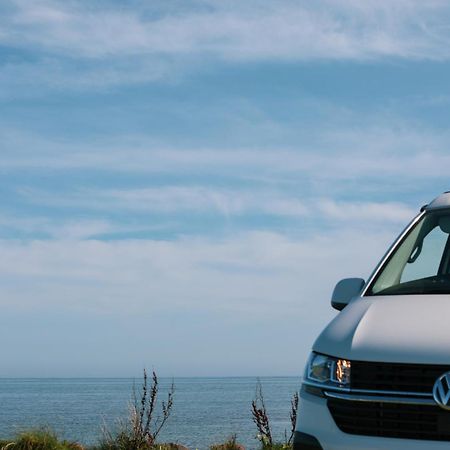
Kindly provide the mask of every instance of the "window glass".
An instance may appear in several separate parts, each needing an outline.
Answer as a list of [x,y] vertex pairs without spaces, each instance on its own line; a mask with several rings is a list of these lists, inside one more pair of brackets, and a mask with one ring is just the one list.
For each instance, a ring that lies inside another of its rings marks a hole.
[[450,293],[450,258],[448,246],[450,229],[450,211],[430,212],[426,213],[410,231],[400,244],[399,243],[369,288],[367,295],[431,294]]
[[440,264],[449,234],[444,233],[437,225],[424,239],[422,249],[414,262],[407,262],[401,276],[401,283],[427,277],[434,276],[438,274]]

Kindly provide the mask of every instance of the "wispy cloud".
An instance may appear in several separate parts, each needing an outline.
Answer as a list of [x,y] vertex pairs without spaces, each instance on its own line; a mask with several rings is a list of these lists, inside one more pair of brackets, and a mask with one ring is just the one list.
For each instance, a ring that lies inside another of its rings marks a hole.
[[[296,148],[202,148],[162,147],[145,137],[107,139],[94,142],[54,140],[18,133],[4,132],[4,149],[0,156],[0,167],[15,180],[9,188],[17,204],[40,209],[44,207],[53,215],[62,215],[67,223],[63,226],[58,222],[52,231],[48,225],[42,226],[41,233],[57,237],[67,234],[86,239],[123,233],[129,237],[135,234],[167,230],[172,235],[205,233],[202,217],[213,221],[214,234],[219,234],[244,222],[247,229],[279,229],[273,220],[262,224],[261,217],[276,219],[279,226],[288,230],[307,224],[323,224],[334,227],[343,222],[355,221],[362,225],[405,223],[414,216],[419,206],[447,188],[449,158],[445,150],[450,143],[448,132],[393,123],[389,125],[352,128],[323,128],[318,139],[315,132]],[[64,187],[57,190],[36,184],[30,179],[19,176],[24,170],[39,176],[45,175],[55,180],[73,179],[74,183],[63,182]],[[137,223],[151,219],[151,226],[135,230],[118,217],[129,217]],[[83,223],[72,218],[73,213],[90,219]],[[81,172],[84,182],[78,182]],[[111,180],[122,180],[119,185]]]
[[30,199],[42,204],[57,206],[69,205],[96,210],[114,210],[159,213],[218,213],[224,216],[250,214],[264,214],[297,217],[302,217],[308,214],[307,208],[300,199],[267,190],[260,192],[254,190],[224,189],[202,186],[166,186],[138,189],[127,189],[85,190],[60,194],[42,191],[24,190],[22,194]]
[[[45,191],[25,190],[21,193],[29,202],[50,207],[64,208],[68,205],[90,213],[107,213],[136,214],[147,213],[164,217],[168,215],[175,217],[181,214],[198,215],[217,215],[226,218],[230,217],[263,215],[291,219],[297,219],[300,223],[306,220],[329,224],[345,221],[356,223],[366,223],[369,228],[374,223],[405,223],[413,217],[417,210],[402,202],[344,201],[336,201],[332,198],[305,198],[293,196],[291,192],[251,189],[221,189],[203,186],[167,186],[163,187],[119,190],[115,189],[73,191],[62,193]],[[67,224],[62,228],[59,236],[75,237],[88,238],[96,235],[112,233],[111,224],[93,221]],[[265,228],[261,223],[258,228]]]
[[[0,278],[10,281],[0,286],[2,307],[19,305],[23,308],[40,308],[62,304],[58,292],[65,291],[63,307],[86,310],[101,310],[105,307],[112,312],[135,314],[139,312],[183,307],[243,311],[247,314],[265,313],[272,310],[287,314],[285,308],[298,310],[315,303],[317,298],[328,295],[337,279],[345,275],[367,275],[383,248],[394,236],[376,231],[370,238],[353,228],[342,231],[319,233],[306,239],[291,238],[272,232],[252,232],[218,240],[203,238],[185,238],[174,241],[133,240],[104,242],[98,241],[61,240],[20,242],[12,240],[0,242],[3,257],[0,262]],[[320,290],[315,282],[317,273],[321,273]],[[323,272],[323,260],[327,260],[327,272]]]
[[73,139],[51,139],[18,131],[0,130],[2,149],[0,156],[0,168],[10,171],[27,169],[46,170],[70,170],[93,169],[97,171],[140,173],[171,173],[176,174],[194,172],[198,175],[219,173],[239,177],[285,176],[286,180],[298,179],[301,174],[307,174],[310,178],[334,180],[357,179],[378,176],[389,177],[398,176],[403,178],[426,177],[446,177],[450,158],[446,150],[450,144],[450,135],[447,131],[420,126],[413,122],[400,124],[393,120],[391,124],[348,126],[333,125],[312,130],[302,136],[302,141],[295,146],[281,146],[273,147],[253,145],[244,147],[208,146],[186,147],[155,143],[148,136],[116,136],[112,139],[82,140],[78,142]]
[[382,58],[401,58],[415,60],[448,60],[450,56],[450,34],[447,26],[450,10],[448,2],[437,0],[426,2],[414,0],[388,1],[335,1],[323,0],[315,3],[284,0],[280,2],[258,1],[238,2],[231,0],[220,2],[203,1],[184,4],[177,2],[134,2],[132,8],[76,2],[58,2],[50,0],[6,0],[2,6],[0,24],[0,41],[3,45],[40,55],[34,62],[11,60],[3,65],[0,77],[4,82],[12,83],[27,82],[56,87],[82,88],[151,81],[160,78],[169,78],[181,67],[201,67],[209,61],[255,61],[374,60]]
[[142,3],[135,9],[116,8],[111,4],[104,8],[77,2],[64,3],[47,0],[9,0],[10,14],[5,15],[9,24],[3,34],[3,41],[9,44],[8,35],[20,46],[40,48],[67,55],[77,55],[93,58],[111,56],[146,54],[177,54],[209,53],[228,58],[318,59],[354,59],[387,56],[433,59],[447,58],[450,53],[443,45],[449,38],[445,17],[450,12],[446,1],[421,2],[416,0],[351,2],[323,0],[314,4],[287,0],[275,4],[268,1],[250,1],[245,3],[233,1],[217,2],[203,1],[196,4],[189,10],[169,1],[166,6],[163,2]]
[[344,221],[364,221],[368,223],[375,221],[384,223],[389,222],[407,223],[419,210],[398,202],[385,202],[381,203],[373,202],[338,202],[328,199],[322,199],[317,202],[316,208],[328,219]]
[[[21,217],[4,214],[0,216],[0,233],[3,235],[9,235],[12,240],[18,236],[23,240],[31,241],[39,238],[45,240],[76,241],[104,238],[119,235],[140,233],[160,230],[162,225],[156,226],[152,226],[148,224],[125,224],[102,219],[53,218],[47,217],[31,216]],[[164,229],[170,228],[170,224],[164,224]]]

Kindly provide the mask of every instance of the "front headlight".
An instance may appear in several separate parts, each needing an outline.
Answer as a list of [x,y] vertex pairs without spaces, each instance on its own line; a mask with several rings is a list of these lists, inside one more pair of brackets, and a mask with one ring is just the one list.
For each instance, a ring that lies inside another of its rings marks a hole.
[[316,353],[312,353],[307,364],[305,375],[305,381],[309,381],[326,387],[348,388],[350,387],[351,367],[351,362],[347,360],[328,356]]

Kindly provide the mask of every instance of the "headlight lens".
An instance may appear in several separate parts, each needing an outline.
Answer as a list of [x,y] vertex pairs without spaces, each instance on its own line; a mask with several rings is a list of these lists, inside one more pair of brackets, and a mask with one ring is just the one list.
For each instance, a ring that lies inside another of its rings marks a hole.
[[341,387],[350,388],[351,362],[347,360],[328,356],[316,353],[312,353],[306,368],[305,379],[317,383],[325,385],[324,386]]

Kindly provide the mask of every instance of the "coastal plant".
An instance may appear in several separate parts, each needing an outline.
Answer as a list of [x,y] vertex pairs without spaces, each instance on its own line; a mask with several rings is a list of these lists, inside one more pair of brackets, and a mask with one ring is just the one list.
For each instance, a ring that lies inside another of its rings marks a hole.
[[140,391],[136,393],[136,387],[133,388],[133,401],[130,407],[130,411],[128,419],[125,423],[121,423],[119,427],[119,431],[113,435],[106,430],[104,439],[97,450],[151,450],[156,449],[167,450],[174,446],[171,444],[166,444],[156,445],[157,439],[159,435],[170,416],[173,408],[174,386],[173,382],[169,390],[166,401],[162,401],[160,405],[160,412],[158,413],[158,408],[159,380],[154,370],[150,381],[146,370],[144,368],[143,381]]
[[255,398],[252,402],[252,415],[253,421],[257,427],[258,433],[256,437],[260,442],[263,450],[276,450],[291,449],[294,435],[297,416],[297,412],[299,399],[297,391],[294,393],[291,399],[291,409],[289,415],[291,427],[289,438],[286,429],[285,432],[285,439],[284,443],[274,442],[272,432],[270,421],[264,399],[261,383],[259,379],[257,382]]
[[[292,445],[293,439],[295,432],[296,423],[297,419],[297,415],[299,399],[298,392],[295,392],[292,397],[291,400],[291,405],[290,418],[291,426],[290,435],[289,439],[285,439],[286,444],[291,445]],[[286,437],[286,432],[285,435]]]
[[0,446],[1,444],[0,450],[84,450],[82,446],[76,442],[62,441],[59,440],[55,433],[46,429],[41,430],[33,430],[21,433],[10,441],[1,441]]
[[237,443],[237,436],[233,434],[230,438],[223,443],[219,444],[214,444],[210,446],[210,450],[244,450],[243,446]]
[[271,448],[273,445],[273,441],[272,434],[269,417],[266,408],[263,394],[261,381],[259,379],[257,382],[255,397],[252,402],[252,417],[258,431],[257,438],[261,443],[263,448]]

